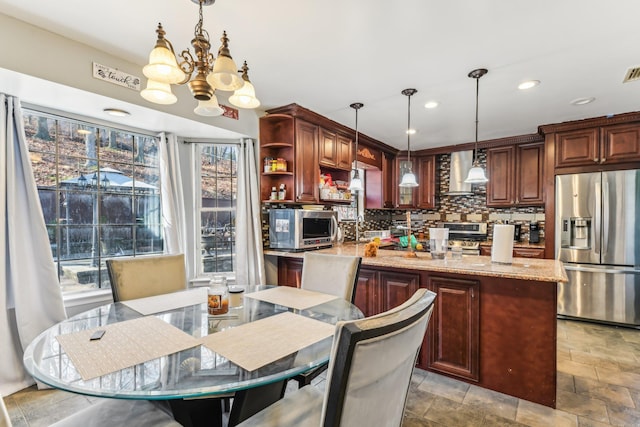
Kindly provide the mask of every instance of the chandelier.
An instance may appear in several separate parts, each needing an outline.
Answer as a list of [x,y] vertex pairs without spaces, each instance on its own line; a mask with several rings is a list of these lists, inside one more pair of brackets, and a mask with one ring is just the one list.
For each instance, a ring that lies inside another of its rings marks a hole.
[[220,116],[224,111],[219,105],[215,94],[216,90],[234,92],[229,98],[229,102],[239,108],[256,108],[261,104],[255,96],[255,90],[248,77],[248,67],[245,61],[240,71],[231,56],[229,49],[229,40],[225,30],[220,40],[222,42],[216,59],[210,51],[211,44],[208,32],[203,27],[202,5],[212,5],[216,0],[191,0],[199,5],[199,19],[194,30],[194,37],[191,43],[194,53],[187,48],[177,56],[170,41],[165,38],[166,34],[160,22],[156,30],[157,36],[156,44],[149,56],[149,62],[143,69],[143,73],[149,79],[146,88],[141,91],[141,96],[150,102],[167,105],[177,102],[177,98],[171,91],[171,84],[183,85],[187,83],[193,96],[199,102],[194,111],[197,115],[209,116]]

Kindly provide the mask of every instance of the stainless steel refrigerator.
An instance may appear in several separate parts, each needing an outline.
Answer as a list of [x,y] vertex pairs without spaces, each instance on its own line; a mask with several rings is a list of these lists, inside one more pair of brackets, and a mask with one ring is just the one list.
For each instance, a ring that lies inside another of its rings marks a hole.
[[556,176],[556,258],[564,262],[570,282],[559,285],[558,302],[558,315],[609,323],[640,326],[640,170],[617,171],[563,175]]

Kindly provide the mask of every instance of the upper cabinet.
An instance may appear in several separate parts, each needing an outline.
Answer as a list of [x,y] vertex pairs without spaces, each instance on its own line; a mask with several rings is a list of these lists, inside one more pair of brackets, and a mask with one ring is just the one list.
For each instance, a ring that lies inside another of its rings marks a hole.
[[594,127],[555,133],[555,168],[574,167],[586,167],[597,168],[601,165],[611,165],[640,161],[640,124],[633,123]]
[[319,189],[318,184],[319,178],[318,155],[318,143],[319,127],[313,124],[300,120],[296,120],[295,131],[296,129],[295,179],[296,184],[295,189],[295,202],[317,202],[319,199]]
[[346,170],[351,170],[352,149],[351,148],[352,143],[350,139],[329,130],[320,127],[319,154],[319,164],[325,167]]
[[[401,208],[421,208],[430,209],[435,208],[436,176],[436,159],[435,155],[427,155],[425,156],[412,157],[411,162],[405,157],[399,157],[397,163],[397,180],[394,185],[397,187],[397,206]],[[418,183],[418,187],[399,187],[403,175],[410,170],[415,174]]]
[[285,194],[283,201],[293,201],[294,195],[294,175],[293,171],[295,166],[294,145],[296,140],[295,135],[294,118],[288,115],[280,114],[274,114],[260,118],[260,155],[263,162],[261,177],[260,196],[262,201],[270,201],[272,189],[280,190],[280,185],[284,184]]
[[487,183],[487,206],[496,207],[529,206],[544,205],[543,181],[544,147],[543,141],[535,143],[512,145],[491,148],[487,148],[487,173],[489,181]]

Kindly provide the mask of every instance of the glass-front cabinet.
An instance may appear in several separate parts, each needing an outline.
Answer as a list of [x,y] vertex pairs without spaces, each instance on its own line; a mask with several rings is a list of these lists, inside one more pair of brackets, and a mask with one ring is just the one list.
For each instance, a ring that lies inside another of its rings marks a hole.
[[[417,205],[417,194],[416,187],[398,187],[397,195],[398,197],[398,207],[413,207]],[[402,180],[403,175],[411,170],[415,175],[420,185],[418,173],[413,157],[410,162],[406,157],[398,157],[398,169],[397,181],[398,185]]]

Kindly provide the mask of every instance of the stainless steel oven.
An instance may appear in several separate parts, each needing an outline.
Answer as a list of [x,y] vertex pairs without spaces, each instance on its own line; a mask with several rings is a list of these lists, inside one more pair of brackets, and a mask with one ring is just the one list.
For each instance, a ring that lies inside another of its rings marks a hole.
[[462,247],[462,251],[463,255],[480,255],[480,241],[487,241],[487,223],[479,223],[461,222],[459,223],[447,222],[438,223],[438,227],[449,229],[449,239],[448,244],[450,249],[457,246]]

